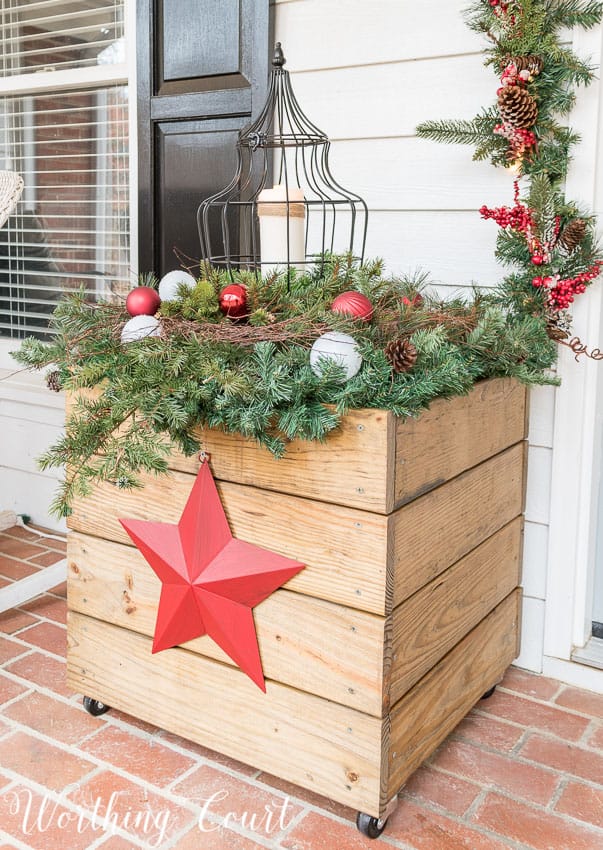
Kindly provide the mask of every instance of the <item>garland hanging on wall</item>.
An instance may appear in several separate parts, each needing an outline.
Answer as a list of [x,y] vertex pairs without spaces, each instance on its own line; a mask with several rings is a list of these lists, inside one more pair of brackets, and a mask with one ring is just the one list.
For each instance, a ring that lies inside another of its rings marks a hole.
[[[302,272],[274,272],[263,279],[243,270],[233,276],[209,267],[167,274],[160,282],[145,278],[123,304],[96,304],[83,289],[59,305],[52,320],[56,333],[50,344],[28,338],[15,357],[29,368],[50,368],[48,386],[78,394],[68,417],[65,435],[40,458],[42,468],[67,465],[66,477],[52,506],[56,514],[67,515],[76,496],[88,494],[96,481],[111,481],[121,488],[138,487],[138,471],[167,472],[167,456],[174,447],[188,455],[200,450],[200,427],[218,428],[258,440],[278,457],[291,439],[322,440],[349,408],[383,407],[402,417],[418,415],[434,398],[466,394],[478,379],[508,375],[527,383],[554,383],[549,371],[556,358],[556,341],[567,342],[570,318],[566,308],[597,276],[601,263],[591,216],[563,198],[561,191],[570,152],[579,139],[558,121],[572,109],[574,85],[590,83],[593,71],[558,41],[561,26],[594,26],[601,18],[601,4],[566,0],[481,1],[470,12],[470,25],[492,41],[486,58],[500,77],[496,104],[470,121],[431,121],[418,128],[421,135],[438,140],[476,144],[475,157],[516,170],[514,206],[480,210],[483,217],[499,224],[497,257],[515,268],[494,292],[474,291],[472,298],[444,301],[427,291],[425,277],[385,278],[379,260],[359,266],[349,257],[330,256]],[[575,339],[568,342],[578,357],[587,350]],[[521,198],[520,179],[528,183],[526,198]]]
[[[427,121],[417,128],[418,135],[442,142],[474,144],[474,158],[508,168],[513,175],[514,197],[512,206],[479,209],[483,219],[492,219],[499,227],[496,255],[500,262],[514,270],[498,285],[499,302],[518,312],[531,312],[545,319],[550,337],[564,344],[570,335],[572,320],[569,310],[576,296],[582,294],[602,270],[603,254],[595,239],[595,217],[564,198],[563,189],[572,150],[580,140],[563,122],[575,103],[575,87],[591,83],[595,71],[562,42],[560,30],[573,27],[591,28],[601,21],[602,3],[573,0],[480,0],[467,12],[469,27],[489,39],[485,65],[490,65],[499,78],[495,103],[469,121]],[[577,356],[589,352],[575,337],[570,344]]]

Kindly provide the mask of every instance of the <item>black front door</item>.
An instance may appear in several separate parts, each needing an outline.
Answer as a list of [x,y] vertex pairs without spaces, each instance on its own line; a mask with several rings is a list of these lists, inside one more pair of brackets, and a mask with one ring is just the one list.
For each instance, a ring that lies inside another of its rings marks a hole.
[[141,271],[153,270],[160,275],[181,265],[180,258],[191,258],[183,264],[190,265],[199,260],[200,252],[196,223],[196,210],[201,201],[221,188],[233,177],[236,164],[235,147],[238,131],[257,115],[265,100],[267,87],[270,35],[269,0],[137,0],[137,66],[139,201],[139,267]]

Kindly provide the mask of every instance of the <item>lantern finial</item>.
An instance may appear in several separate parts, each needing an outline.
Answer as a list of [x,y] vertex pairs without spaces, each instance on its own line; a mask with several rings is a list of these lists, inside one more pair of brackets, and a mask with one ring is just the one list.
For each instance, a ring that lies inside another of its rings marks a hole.
[[286,61],[280,42],[276,42],[272,63],[273,67],[282,67],[285,65]]

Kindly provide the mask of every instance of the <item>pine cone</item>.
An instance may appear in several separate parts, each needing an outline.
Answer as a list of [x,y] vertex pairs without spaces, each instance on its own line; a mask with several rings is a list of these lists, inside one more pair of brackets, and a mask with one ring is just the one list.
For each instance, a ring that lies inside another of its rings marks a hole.
[[62,388],[60,377],[60,373],[57,369],[49,373],[46,377],[47,388],[55,392],[60,392]]
[[565,330],[561,328],[553,318],[549,318],[547,321],[546,331],[549,338],[556,341],[560,341],[564,340],[568,338],[570,334]]
[[397,339],[388,343],[385,349],[385,354],[395,373],[409,372],[415,365],[417,358],[417,351],[415,347],[409,339]]
[[571,221],[565,226],[559,238],[559,243],[568,253],[574,251],[583,240],[586,232],[586,222],[582,219],[578,218]]
[[518,73],[524,70],[527,70],[534,76],[538,75],[542,70],[544,64],[541,57],[534,55],[527,55],[523,56],[515,56],[509,57],[508,62],[514,64]]
[[516,129],[528,129],[532,127],[536,121],[538,114],[538,108],[535,99],[524,89],[519,86],[511,86],[503,87],[498,98],[498,106],[501,117],[505,123]]

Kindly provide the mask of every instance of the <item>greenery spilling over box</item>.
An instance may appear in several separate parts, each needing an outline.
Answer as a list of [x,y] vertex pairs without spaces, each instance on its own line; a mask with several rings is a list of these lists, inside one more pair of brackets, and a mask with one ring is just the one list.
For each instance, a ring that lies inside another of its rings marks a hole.
[[280,461],[254,441],[211,430],[200,435],[211,461],[219,492],[235,536],[302,561],[307,567],[253,611],[268,690],[264,695],[207,636],[152,656],[151,643],[161,584],[118,522],[119,516],[177,522],[192,485],[199,461],[174,452],[169,458],[170,476],[143,476],[144,488],[127,491],[103,481],[74,502],[68,546],[68,678],[74,690],[378,818],[406,780],[500,676],[518,652],[519,584],[525,466],[526,388],[511,378],[479,382],[467,397],[436,401],[419,419],[402,421],[384,409],[350,411],[324,445],[295,440]]

